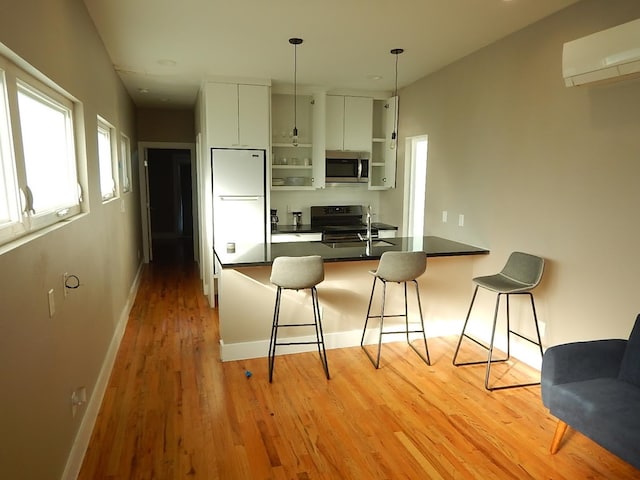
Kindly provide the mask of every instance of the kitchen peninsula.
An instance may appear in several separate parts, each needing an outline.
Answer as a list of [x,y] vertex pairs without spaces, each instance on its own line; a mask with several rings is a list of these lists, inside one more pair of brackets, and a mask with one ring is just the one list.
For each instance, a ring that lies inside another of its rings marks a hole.
[[[419,279],[427,336],[434,336],[458,333],[465,314],[463,305],[467,305],[471,290],[472,263],[478,255],[489,254],[488,250],[434,236],[389,238],[344,245],[338,245],[316,241],[302,242],[254,244],[237,244],[215,249],[215,254],[221,270],[219,274],[218,297],[222,361],[267,356],[275,295],[275,287],[269,282],[271,262],[278,256],[320,255],[325,260],[325,279],[318,287],[326,345],[329,349],[359,345],[365,316],[371,290],[372,276],[368,273],[377,267],[378,260],[384,251],[425,251],[428,257],[426,273]],[[292,319],[313,316],[307,291],[287,291],[282,303],[281,321],[295,323]],[[399,285],[388,285],[392,300],[387,303],[387,311],[402,308],[402,294]],[[306,337],[310,332],[301,328],[291,328],[290,335],[298,339]],[[282,348],[282,353],[302,350],[298,346],[296,350]]]

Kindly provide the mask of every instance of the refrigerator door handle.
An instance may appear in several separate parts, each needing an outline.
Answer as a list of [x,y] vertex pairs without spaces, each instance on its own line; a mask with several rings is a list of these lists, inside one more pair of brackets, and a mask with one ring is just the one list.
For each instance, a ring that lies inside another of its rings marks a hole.
[[260,200],[263,198],[260,196],[219,196],[220,200],[225,201],[253,201]]

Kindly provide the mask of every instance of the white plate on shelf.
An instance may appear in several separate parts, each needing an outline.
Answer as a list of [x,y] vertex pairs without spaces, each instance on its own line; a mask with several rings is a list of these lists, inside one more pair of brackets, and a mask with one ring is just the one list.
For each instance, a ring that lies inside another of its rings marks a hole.
[[286,177],[285,181],[285,185],[292,186],[303,186],[305,183],[305,177]]

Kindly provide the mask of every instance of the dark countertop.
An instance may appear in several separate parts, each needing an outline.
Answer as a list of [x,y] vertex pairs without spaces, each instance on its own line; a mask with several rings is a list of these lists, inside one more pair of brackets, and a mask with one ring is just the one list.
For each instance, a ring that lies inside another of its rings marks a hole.
[[[254,266],[269,266],[277,256],[294,256],[321,255],[326,262],[373,260],[378,259],[386,251],[425,251],[428,257],[459,256],[488,254],[489,250],[434,236],[424,237],[405,237],[387,238],[373,241],[370,251],[366,252],[365,241],[361,245],[332,247],[319,241],[307,242],[295,242],[260,244],[235,244],[235,252],[227,252],[226,245],[219,249],[214,247],[214,252],[223,268],[230,268]],[[302,232],[299,228],[296,232]]]
[[[323,233],[323,227],[315,227],[310,224],[304,224],[297,227],[293,225],[277,225],[276,229],[271,231],[271,234],[279,234],[302,233]],[[387,224],[378,222],[372,222],[372,228],[375,228],[379,230],[397,230],[399,227]]]

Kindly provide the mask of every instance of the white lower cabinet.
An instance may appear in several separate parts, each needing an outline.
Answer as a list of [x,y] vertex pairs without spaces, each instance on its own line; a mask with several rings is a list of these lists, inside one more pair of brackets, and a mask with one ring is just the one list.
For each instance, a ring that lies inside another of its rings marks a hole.
[[382,230],[378,230],[378,238],[395,238],[396,236],[397,231],[393,229],[380,229]]
[[317,233],[279,233],[271,235],[271,243],[299,242],[322,241],[322,233]]

